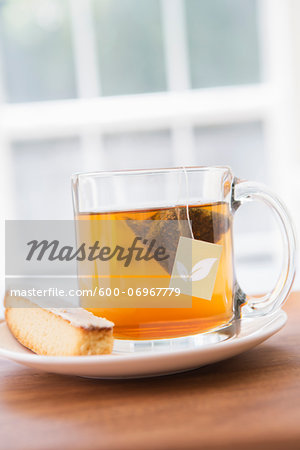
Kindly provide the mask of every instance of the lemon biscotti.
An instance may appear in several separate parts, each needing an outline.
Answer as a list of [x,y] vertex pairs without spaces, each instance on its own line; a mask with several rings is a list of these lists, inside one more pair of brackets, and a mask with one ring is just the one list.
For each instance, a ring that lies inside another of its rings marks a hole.
[[113,323],[103,318],[96,317],[91,313],[82,308],[42,308],[24,297],[10,297],[6,296],[5,303],[5,316],[7,324],[11,332],[20,343],[34,352],[41,355],[62,356],[92,355],[107,354],[112,353],[113,341]]

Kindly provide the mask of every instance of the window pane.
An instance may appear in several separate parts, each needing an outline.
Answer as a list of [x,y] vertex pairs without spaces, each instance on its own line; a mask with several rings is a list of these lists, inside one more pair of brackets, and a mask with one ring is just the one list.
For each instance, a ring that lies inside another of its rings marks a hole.
[[95,22],[99,61],[99,68],[103,95],[112,95],[131,94],[147,92],[162,91],[166,89],[162,29],[159,0],[94,0]]
[[108,135],[103,137],[107,166],[108,170],[129,169],[138,169],[160,167],[169,167],[172,163],[172,159],[171,136],[169,130],[164,131],[129,133],[125,133],[114,135]]
[[263,140],[263,128],[261,122],[252,122],[254,123],[237,124],[206,127],[199,127],[195,129],[196,155],[196,162],[200,165],[227,165],[231,166],[235,175],[240,178],[263,182],[267,183],[267,163]]
[[24,142],[15,142],[12,146],[14,174],[17,218],[22,219],[72,219],[73,215],[72,210],[72,203],[70,178],[73,173],[81,171],[82,165],[80,151],[80,141],[75,137],[66,139]]
[[75,84],[71,43],[70,26],[66,0],[9,0],[0,3],[0,48],[3,61],[4,73],[8,102],[23,102],[67,98],[75,96]]
[[[267,156],[264,150],[262,123],[249,123],[247,124],[240,124],[195,128],[196,163],[200,165],[227,165],[231,167],[235,176],[239,178],[262,182],[268,184],[269,179],[268,174]],[[260,231],[268,229],[270,225],[269,216],[269,212],[263,205],[251,203],[245,208],[241,208],[236,221],[239,225],[241,231]],[[256,219],[260,216],[260,220]]]
[[188,46],[190,57],[191,82],[193,88],[255,83],[260,80],[257,11],[258,7],[257,0],[185,0],[186,10]]

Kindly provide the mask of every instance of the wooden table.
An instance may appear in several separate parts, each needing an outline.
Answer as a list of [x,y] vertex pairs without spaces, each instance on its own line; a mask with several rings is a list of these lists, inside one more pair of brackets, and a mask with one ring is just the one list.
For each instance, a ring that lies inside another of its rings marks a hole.
[[285,308],[289,315],[288,323],[281,332],[256,348],[229,360],[183,374],[148,379],[104,381],[54,375],[34,371],[0,359],[0,448],[7,449],[114,449],[118,450],[175,449],[268,449],[300,449],[300,293],[294,293],[290,298]]

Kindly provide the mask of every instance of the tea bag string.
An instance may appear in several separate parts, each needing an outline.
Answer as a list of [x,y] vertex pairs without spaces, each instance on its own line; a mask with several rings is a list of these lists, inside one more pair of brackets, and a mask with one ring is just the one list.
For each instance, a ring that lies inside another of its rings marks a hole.
[[188,224],[190,232],[192,239],[194,239],[194,237],[191,222],[189,214],[189,188],[188,175],[185,167],[183,165],[182,169],[184,174],[185,180],[186,201],[186,212]]

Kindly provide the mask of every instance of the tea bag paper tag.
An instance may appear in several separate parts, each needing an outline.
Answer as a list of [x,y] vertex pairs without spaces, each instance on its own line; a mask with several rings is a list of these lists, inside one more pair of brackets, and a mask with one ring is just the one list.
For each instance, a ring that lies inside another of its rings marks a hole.
[[211,300],[213,292],[222,251],[222,246],[220,245],[181,236],[179,240],[175,258],[169,288],[179,288],[181,293],[187,295],[207,300]]

